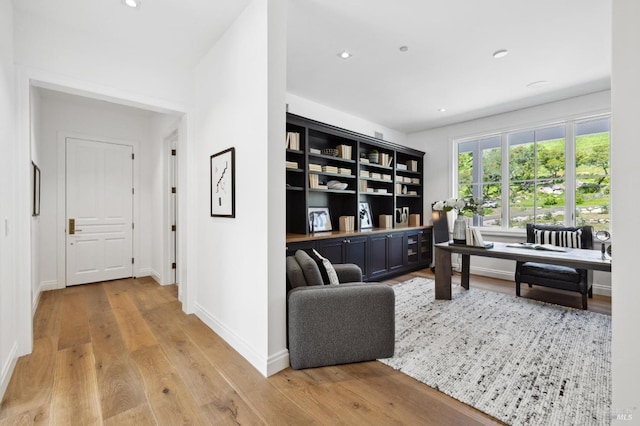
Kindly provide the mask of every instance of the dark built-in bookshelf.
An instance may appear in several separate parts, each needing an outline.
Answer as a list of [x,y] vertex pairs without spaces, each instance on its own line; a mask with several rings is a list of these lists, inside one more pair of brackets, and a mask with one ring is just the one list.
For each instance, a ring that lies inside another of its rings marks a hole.
[[[369,204],[374,229],[381,227],[379,215],[392,215],[392,228],[407,228],[410,215],[420,215],[419,222],[413,216],[411,225],[420,226],[424,223],[423,200],[423,178],[424,152],[291,114],[287,114],[287,127],[288,137],[297,143],[287,144],[286,157],[287,211],[286,228],[288,234],[311,234],[307,212],[310,207],[328,207],[333,230],[339,230],[339,216],[354,216],[355,231],[360,230],[359,209],[361,201]],[[329,181],[338,181],[347,185],[345,189],[333,189],[325,186]],[[374,151],[378,153],[378,162],[372,161],[369,157]],[[340,150],[338,155],[325,151],[334,149]]]
[[[432,226],[424,226],[423,197],[423,164],[423,152],[291,114],[287,114],[286,178],[287,188],[286,249],[287,255],[292,255],[299,249],[314,249],[334,263],[354,263],[361,267],[364,281],[376,280],[428,267],[432,260]],[[332,232],[318,232],[309,225],[309,208],[325,208],[329,210]],[[359,215],[360,203],[368,203],[372,227],[361,228]],[[353,217],[354,229],[340,229],[340,216]],[[388,226],[380,223],[380,215],[389,215]],[[342,183],[339,188],[329,187],[330,180]]]

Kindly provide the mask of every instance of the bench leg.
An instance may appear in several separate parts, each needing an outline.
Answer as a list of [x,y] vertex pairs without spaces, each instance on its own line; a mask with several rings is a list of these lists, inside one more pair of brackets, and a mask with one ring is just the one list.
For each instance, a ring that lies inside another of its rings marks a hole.
[[587,293],[582,293],[582,308],[583,310],[587,310]]
[[520,286],[520,282],[517,281],[516,284],[516,296],[520,297],[520,290],[521,290]]
[[591,298],[593,297],[593,287],[591,287],[590,289],[589,287],[588,293],[588,297]]

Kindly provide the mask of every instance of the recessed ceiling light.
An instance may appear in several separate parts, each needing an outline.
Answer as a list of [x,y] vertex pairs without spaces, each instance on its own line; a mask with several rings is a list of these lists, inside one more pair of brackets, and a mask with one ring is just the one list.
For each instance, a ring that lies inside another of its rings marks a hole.
[[525,86],[528,88],[534,89],[539,88],[549,83],[547,82],[549,81],[541,80],[539,81],[535,81],[528,84]]
[[443,113],[441,112],[446,112],[446,109],[444,108],[440,108],[436,111]]
[[508,50],[504,49],[499,49],[501,50],[498,50],[493,53],[493,57],[497,59],[505,57],[509,53]]
[[139,0],[123,0],[123,3],[127,6],[131,8],[139,8],[141,3],[140,2]]
[[346,60],[352,57],[352,54],[346,50],[339,53],[338,54],[339,57]]
[[400,47],[399,48],[400,52],[404,52],[403,53],[408,51],[408,46],[404,45]]

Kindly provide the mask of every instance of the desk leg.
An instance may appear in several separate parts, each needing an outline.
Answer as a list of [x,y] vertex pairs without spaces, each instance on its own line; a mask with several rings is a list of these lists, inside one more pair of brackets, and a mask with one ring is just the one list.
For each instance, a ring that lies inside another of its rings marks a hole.
[[452,268],[451,263],[451,253],[438,247],[435,247],[435,299],[447,300],[451,300],[452,295],[451,282],[451,272]]
[[469,282],[470,260],[470,255],[464,255],[463,253],[462,258],[462,265],[461,286],[464,288],[468,290],[469,288]]

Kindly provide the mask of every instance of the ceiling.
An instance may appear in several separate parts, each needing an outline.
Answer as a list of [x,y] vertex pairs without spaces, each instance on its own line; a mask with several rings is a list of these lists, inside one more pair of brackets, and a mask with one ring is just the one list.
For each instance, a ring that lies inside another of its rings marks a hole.
[[[393,0],[288,0],[287,87],[288,92],[400,131],[408,133],[598,91],[610,89],[611,55],[611,0]],[[194,66],[251,0],[144,0],[139,11],[125,8],[120,0],[14,0],[15,12],[41,17],[60,25],[70,26],[87,35],[144,52],[145,58],[172,59]],[[507,48],[510,54],[500,59],[493,59],[492,52]],[[338,53],[346,49],[354,55],[348,60],[339,59]],[[529,83],[543,80],[549,83],[537,88],[526,88]],[[408,46],[406,53],[399,50],[400,46]]]

